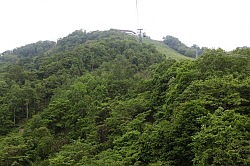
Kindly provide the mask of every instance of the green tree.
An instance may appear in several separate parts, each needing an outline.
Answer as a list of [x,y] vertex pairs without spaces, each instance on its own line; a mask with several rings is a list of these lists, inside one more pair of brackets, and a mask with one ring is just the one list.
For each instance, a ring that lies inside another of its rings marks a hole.
[[4,138],[1,138],[0,149],[0,165],[10,166],[13,165],[31,165],[31,161],[30,160],[32,156],[29,153],[30,148],[28,146],[21,135],[16,133],[15,135],[11,135]]
[[200,132],[193,136],[193,150],[195,153],[195,157],[193,160],[195,165],[249,165],[250,162],[249,157],[249,146],[250,148],[249,139],[249,127],[250,123],[248,118],[239,114],[232,110],[224,110],[220,107],[214,114],[210,114],[206,117],[201,118],[201,121],[203,121],[203,125]]

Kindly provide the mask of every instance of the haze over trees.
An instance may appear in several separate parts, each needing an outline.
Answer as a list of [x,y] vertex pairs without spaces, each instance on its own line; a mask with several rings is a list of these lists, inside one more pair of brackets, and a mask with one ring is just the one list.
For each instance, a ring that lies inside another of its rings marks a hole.
[[[125,34],[115,30],[89,32],[78,30],[56,42],[42,41],[8,51],[0,56],[0,165],[9,166],[15,165],[60,166],[64,165],[109,166],[135,165],[139,166],[182,165],[239,165],[246,166],[250,164],[249,128],[250,88],[250,48],[238,48],[231,52],[226,52],[221,49],[204,49],[198,59],[189,59],[177,53],[182,53],[180,48],[184,48],[185,52],[193,49],[186,47],[177,39],[172,36],[170,41],[166,37],[163,43],[151,42],[140,43],[137,37]],[[171,41],[178,42],[171,45]]]
[[204,47],[200,48],[198,45],[194,44],[190,47],[187,46],[178,39],[178,38],[171,36],[167,35],[169,36],[167,36],[163,38],[163,42],[168,46],[176,51],[181,54],[185,56],[194,58],[199,56],[203,53],[206,48]]

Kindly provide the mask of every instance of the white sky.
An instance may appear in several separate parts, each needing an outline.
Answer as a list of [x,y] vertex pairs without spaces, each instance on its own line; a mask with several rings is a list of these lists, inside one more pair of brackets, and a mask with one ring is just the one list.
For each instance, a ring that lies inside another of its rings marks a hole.
[[139,27],[144,29],[151,38],[161,40],[163,36],[170,35],[177,37],[184,43],[189,46],[196,43],[200,46],[213,47],[215,48],[220,47],[227,50],[231,50],[237,47],[244,46],[250,46],[250,0],[138,0],[139,19],[137,19],[136,4],[136,0],[0,0],[0,52],[27,44],[36,42],[40,40],[51,40],[55,41],[59,38],[67,35],[75,30],[81,29],[89,31],[100,30],[107,30],[112,28],[136,30]]

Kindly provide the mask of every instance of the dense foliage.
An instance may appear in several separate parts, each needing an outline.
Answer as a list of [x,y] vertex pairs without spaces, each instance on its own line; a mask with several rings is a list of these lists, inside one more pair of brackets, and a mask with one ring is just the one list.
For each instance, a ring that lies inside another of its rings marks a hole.
[[171,36],[167,35],[169,36],[164,37],[163,40],[164,38],[163,42],[169,47],[173,49],[179,53],[188,57],[190,57],[194,58],[201,55],[204,51],[207,48],[202,47],[201,49],[198,45],[194,44],[190,47],[187,46],[178,39],[178,38]]
[[250,127],[249,118],[250,92],[250,49],[237,49],[230,53],[220,50],[206,50],[202,56],[195,61],[187,60],[178,61],[174,59],[166,59],[162,53],[158,52],[154,45],[140,43],[136,37],[111,30],[112,31],[86,33],[81,31],[76,31],[64,38],[59,40],[54,46],[37,56],[17,56],[13,54],[3,55],[0,60],[3,65],[1,69],[0,94],[0,165],[38,165],[43,166],[81,165],[91,166],[148,165],[153,166],[170,165],[250,165],[249,150],[249,131]]

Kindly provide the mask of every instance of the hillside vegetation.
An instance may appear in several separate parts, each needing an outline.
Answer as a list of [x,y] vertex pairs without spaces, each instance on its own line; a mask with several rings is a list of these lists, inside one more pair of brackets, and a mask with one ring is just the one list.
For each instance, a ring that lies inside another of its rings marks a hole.
[[180,54],[185,56],[188,57],[195,58],[203,54],[203,52],[208,48],[202,47],[201,49],[198,45],[194,44],[190,47],[187,46],[178,39],[178,38],[171,36],[167,35],[169,36],[164,37],[163,43],[169,47],[170,48],[171,48]]
[[132,36],[114,30],[106,31],[86,32],[79,30],[59,40],[55,43],[50,41],[39,42],[5,52],[0,58],[0,136],[0,165],[7,166],[21,165],[26,166],[62,166],[66,165],[75,166],[126,166],[133,165],[137,166],[194,165],[241,165],[246,166],[250,164],[249,151],[249,136],[250,123],[249,119],[250,97],[250,49],[237,49],[229,53],[221,49],[206,49],[200,58],[191,60],[179,54],[162,43],[147,39],[141,44],[136,36]]
[[192,60],[192,58],[181,54],[176,51],[175,50],[171,48],[163,42],[161,41],[154,40],[146,38],[144,38],[143,42],[147,44],[150,44],[155,46],[157,50],[166,56],[166,58],[171,58],[177,60],[182,60],[186,59],[187,61],[187,59]]

